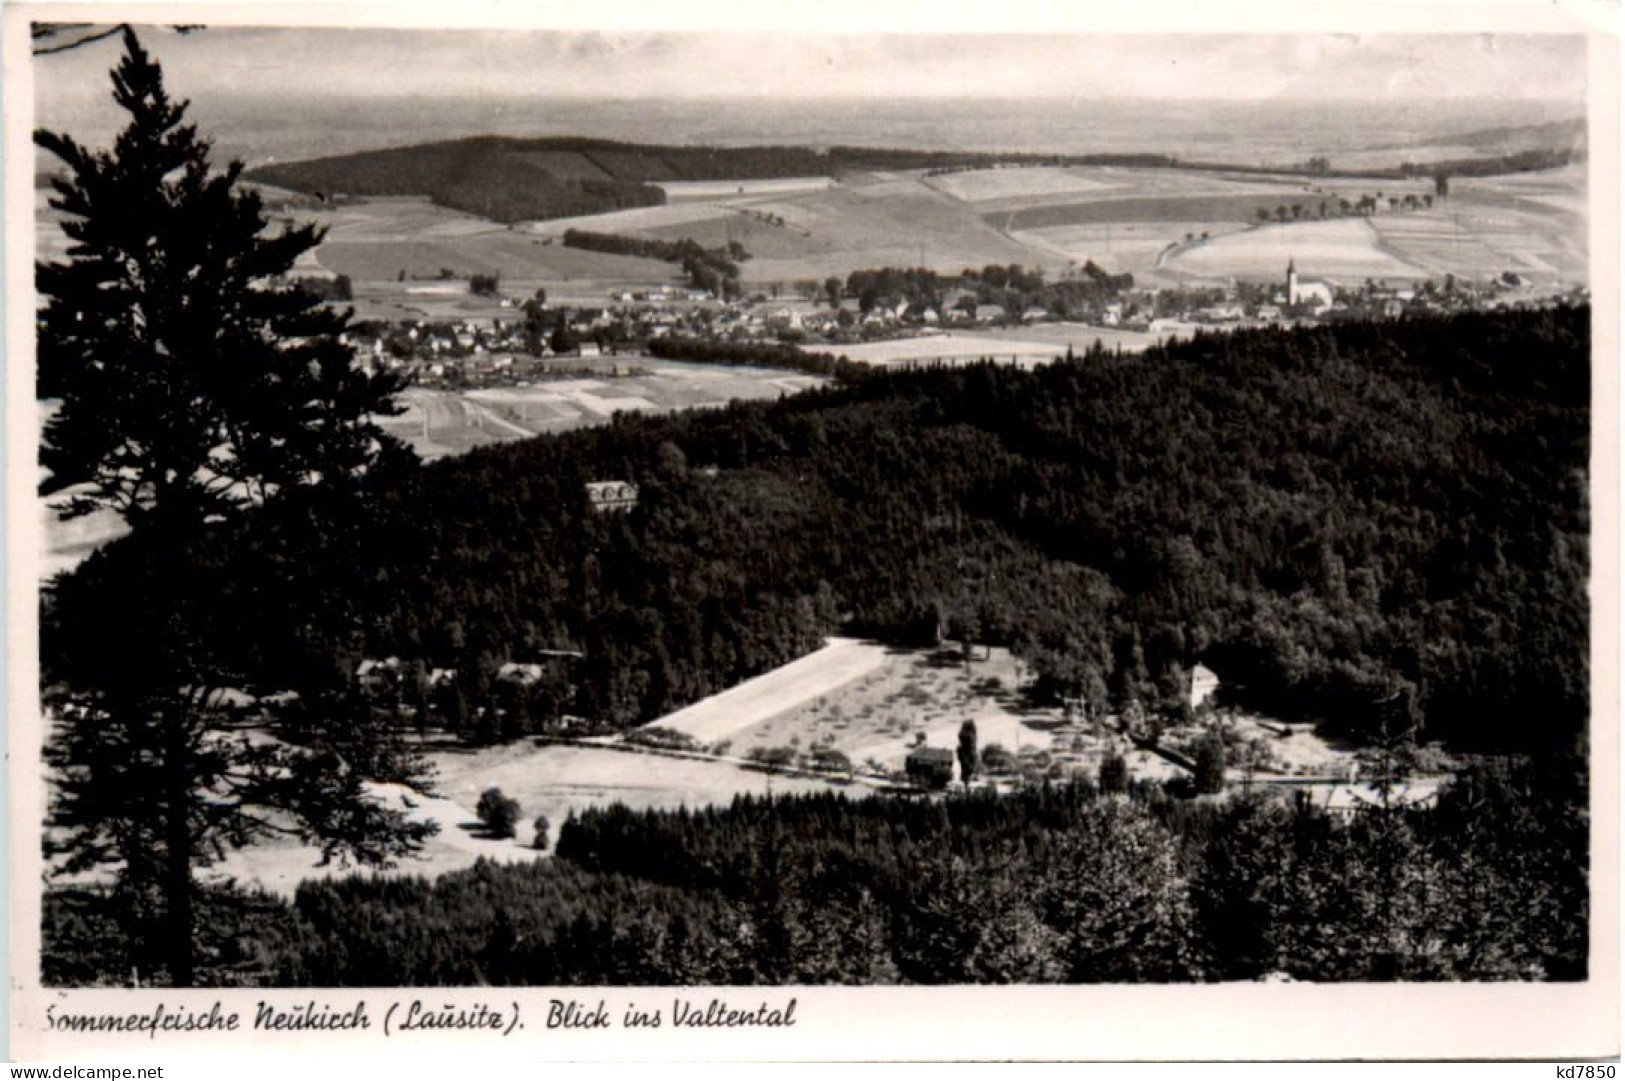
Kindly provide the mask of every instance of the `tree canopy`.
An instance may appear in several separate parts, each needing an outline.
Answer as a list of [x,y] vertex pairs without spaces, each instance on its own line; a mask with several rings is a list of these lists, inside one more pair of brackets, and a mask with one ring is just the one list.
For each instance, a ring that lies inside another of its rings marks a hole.
[[[192,981],[196,931],[194,868],[219,861],[225,849],[283,833],[318,842],[326,856],[381,864],[419,844],[427,831],[368,796],[367,780],[414,780],[420,771],[360,700],[338,696],[315,704],[321,717],[302,745],[257,741],[220,725],[217,699],[243,668],[214,644],[221,629],[219,543],[250,508],[278,511],[302,544],[337,542],[363,483],[404,454],[370,419],[392,409],[393,380],[359,370],[340,335],[348,320],[284,278],[319,235],[307,226],[268,235],[257,196],[237,186],[240,164],[212,169],[208,146],[165,90],[161,71],[126,27],[123,57],[112,74],[113,98],[129,120],[108,151],[86,149],[67,135],[38,131],[34,139],[67,167],[51,184],[71,244],[66,262],[39,265],[38,394],[56,402],[42,439],[47,492],[70,488],[70,513],[110,507],[132,525],[125,550],[140,554],[140,572],[118,575],[105,589],[46,589],[42,637],[54,783],[47,848],[66,871],[110,863],[128,916],[177,985]],[[311,613],[336,628],[342,603]],[[90,651],[58,651],[65,639]]]
[[237,185],[241,164],[212,169],[208,144],[185,119],[187,104],[170,99],[158,70],[129,29],[124,31],[126,53],[113,73],[113,98],[129,119],[110,150],[88,150],[68,135],[39,130],[34,140],[66,165],[66,175],[53,178],[51,205],[63,213],[69,260],[36,266],[36,281],[46,303],[39,316],[37,394],[61,402],[46,424],[42,454],[50,490],[83,484],[75,508],[111,507],[138,529],[154,514],[194,522],[225,514],[284,490],[364,469],[387,440],[369,416],[388,409],[394,379],[361,371],[338,336],[348,319],[284,279],[298,257],[320,240],[314,226],[293,227],[268,235],[258,195]]

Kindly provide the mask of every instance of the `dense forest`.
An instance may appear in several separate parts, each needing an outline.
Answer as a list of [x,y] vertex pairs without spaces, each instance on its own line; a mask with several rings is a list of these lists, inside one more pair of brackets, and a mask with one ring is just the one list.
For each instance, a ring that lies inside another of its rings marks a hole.
[[750,259],[750,254],[735,240],[724,247],[708,248],[689,238],[671,241],[573,229],[567,229],[561,238],[564,246],[602,252],[650,258],[681,264],[691,287],[707,290],[718,296],[738,296],[739,290],[740,262]]
[[687,336],[666,336],[647,340],[646,349],[656,358],[741,366],[777,368],[830,377],[840,380],[861,379],[874,370],[867,365],[835,357],[827,352],[809,351],[790,343],[734,342]]
[[[342,526],[256,520],[233,536],[203,537],[194,561],[195,619],[250,686],[330,695],[369,654],[459,670],[457,712],[489,698],[497,665],[561,646],[585,652],[566,683],[545,690],[553,705],[612,728],[643,722],[803,654],[834,630],[901,640],[935,632],[1008,646],[1032,665],[1040,696],[1078,696],[1089,710],[1181,710],[1185,673],[1202,660],[1245,705],[1359,728],[1379,702],[1401,701],[1430,738],[1490,749],[1575,747],[1587,725],[1589,309],[1575,308],[1204,336],[1134,356],[1095,352],[1028,371],[990,365],[866,374],[793,398],[664,416],[621,416],[605,427],[487,448],[377,481],[375,495]],[[97,617],[156,558],[127,542],[106,547],[48,594],[43,628],[47,677],[71,682],[128,650]],[[608,478],[638,484],[638,507],[623,515],[593,512],[583,485]]]
[[[486,863],[436,879],[355,877],[301,884],[291,905],[273,897],[222,890],[210,894],[204,982],[293,986],[1154,982],[1280,978],[1305,980],[1584,979],[1587,967],[1586,828],[1572,763],[1482,766],[1469,771],[1433,810],[1372,807],[1345,823],[1312,807],[1253,792],[1227,804],[1173,801],[1154,790],[1102,798],[1087,783],[941,800],[827,795],[771,800],[741,797],[728,809],[636,813],[619,806],[591,810],[565,822],[556,859],[510,865]],[[45,978],[48,984],[115,982],[152,966],[142,940],[125,936],[103,897],[63,890],[46,897]]]

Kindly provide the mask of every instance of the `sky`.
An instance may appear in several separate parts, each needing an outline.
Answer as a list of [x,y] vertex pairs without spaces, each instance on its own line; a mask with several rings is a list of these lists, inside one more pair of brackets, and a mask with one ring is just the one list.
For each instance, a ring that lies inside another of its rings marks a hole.
[[[153,28],[143,38],[164,65],[173,90],[191,97],[227,92],[274,96],[318,92],[344,97],[501,96],[648,98],[784,97],[995,98],[1056,97],[1243,99],[1278,97],[1375,100],[1509,98],[1585,100],[1585,39],[1566,35],[1039,35],[595,32],[279,28],[214,28],[183,37]],[[105,97],[105,71],[119,50],[115,40],[37,60],[36,89],[44,113]]]

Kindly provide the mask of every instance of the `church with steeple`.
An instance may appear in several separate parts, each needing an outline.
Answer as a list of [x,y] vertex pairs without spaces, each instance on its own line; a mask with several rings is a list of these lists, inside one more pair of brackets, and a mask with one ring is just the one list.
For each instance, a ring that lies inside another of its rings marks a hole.
[[1318,307],[1330,307],[1333,302],[1333,290],[1328,282],[1310,279],[1301,279],[1296,271],[1295,260],[1289,258],[1286,281],[1286,294],[1288,306],[1304,305]]

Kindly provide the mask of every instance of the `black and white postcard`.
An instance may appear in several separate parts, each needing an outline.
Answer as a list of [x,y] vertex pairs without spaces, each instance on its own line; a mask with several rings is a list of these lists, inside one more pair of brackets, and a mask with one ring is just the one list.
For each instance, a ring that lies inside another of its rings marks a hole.
[[1617,1055],[1617,40],[1610,25],[1562,8],[1273,9],[1236,22],[1188,7],[1126,23],[1017,8],[1008,24],[967,6],[571,6],[557,10],[130,5],[9,7],[5,12],[11,1017],[14,1054],[32,1060],[332,1047],[337,1054],[596,1059],[1562,1058]]

